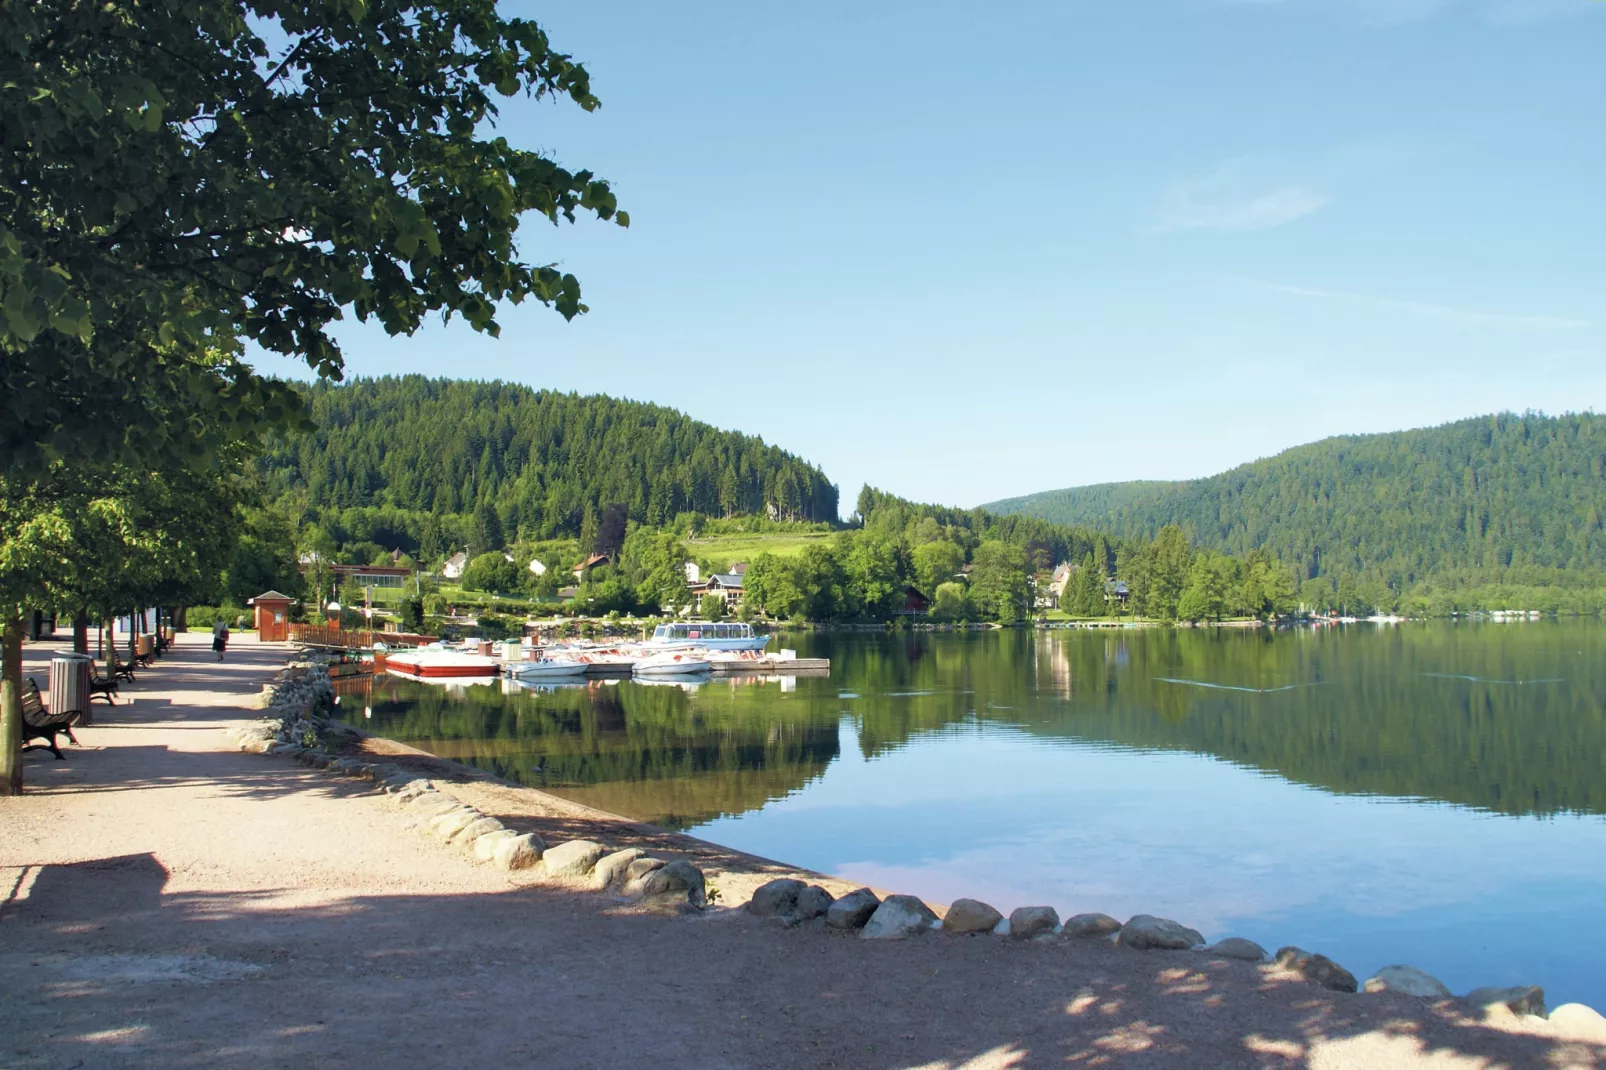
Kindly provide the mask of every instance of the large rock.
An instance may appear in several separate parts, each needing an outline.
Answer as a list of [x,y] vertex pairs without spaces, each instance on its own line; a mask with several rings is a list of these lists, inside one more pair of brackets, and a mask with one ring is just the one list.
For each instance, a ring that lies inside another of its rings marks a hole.
[[542,859],[545,873],[550,877],[574,879],[589,875],[597,862],[608,853],[607,847],[593,841],[583,840],[571,840],[546,850]]
[[1142,950],[1189,950],[1205,943],[1202,934],[1173,920],[1147,915],[1137,915],[1130,919],[1120,930],[1117,940],[1117,945]]
[[1244,938],[1234,937],[1227,937],[1205,949],[1207,953],[1216,956],[1255,962],[1263,962],[1267,957],[1267,951],[1256,942]]
[[760,917],[778,917],[795,913],[799,896],[808,887],[802,880],[782,878],[768,882],[756,889],[745,908],[747,912]]
[[934,912],[916,897],[904,895],[894,895],[881,902],[864,926],[861,935],[867,939],[898,939],[917,935],[929,931],[936,919]]
[[536,833],[526,833],[497,841],[492,848],[492,860],[497,867],[503,870],[512,871],[530,868],[543,860],[544,850],[544,842]]
[[473,841],[472,850],[476,859],[480,861],[489,862],[493,860],[495,846],[502,841],[517,837],[518,833],[510,829],[502,828],[497,830],[481,835]]
[[834,900],[833,896],[823,888],[817,885],[808,885],[798,895],[793,915],[800,921],[806,921],[826,915]]
[[1012,938],[1021,940],[1046,935],[1051,935],[1059,928],[1059,919],[1056,909],[1046,906],[1028,906],[1015,909],[1009,917],[1009,931]]
[[1364,982],[1363,989],[1367,993],[1395,992],[1416,997],[1436,999],[1450,998],[1451,994],[1447,987],[1435,977],[1413,967],[1405,965],[1392,965],[1383,968]]
[[880,905],[880,900],[869,888],[860,888],[837,899],[832,903],[826,914],[827,924],[831,927],[841,929],[862,929]]
[[488,816],[482,816],[469,824],[450,837],[448,842],[466,848],[471,848],[474,843],[480,836],[500,830],[504,827],[499,820]]
[[1276,960],[1279,965],[1298,974],[1309,983],[1317,984],[1335,991],[1353,993],[1358,991],[1358,985],[1354,975],[1324,955],[1310,952],[1294,946],[1286,946],[1277,951]]
[[1065,920],[1063,927],[1063,933],[1068,936],[1079,938],[1093,938],[1108,937],[1120,931],[1122,927],[1118,920],[1106,914],[1100,913],[1080,913]]
[[448,840],[458,832],[485,816],[473,808],[464,807],[437,816],[428,823],[427,828],[437,839]]
[[946,932],[964,934],[990,932],[1002,919],[1001,913],[989,904],[969,898],[961,898],[953,902],[943,920],[942,929]]
[[1568,1003],[1557,1007],[1549,1013],[1549,1020],[1559,1034],[1568,1039],[1592,1041],[1596,1043],[1606,1043],[1606,1017],[1587,1005],[1576,1003]]
[[1476,989],[1463,998],[1477,1008],[1488,1008],[1494,1006],[1503,1006],[1518,1015],[1546,1016],[1545,994],[1541,986],[1496,987],[1492,986]]
[[676,860],[652,871],[645,879],[643,889],[645,897],[676,896],[684,895],[685,901],[695,908],[703,908],[706,904],[706,888],[704,875],[699,868],[684,860]]
[[592,872],[593,880],[599,888],[607,888],[623,881],[630,865],[646,854],[641,848],[627,848],[607,855],[596,862]]
[[655,870],[662,867],[666,864],[665,860],[649,857],[642,857],[633,861],[627,866],[626,875],[628,881],[633,881],[643,878]]
[[405,805],[407,810],[418,815],[422,819],[427,821],[441,814],[458,809],[460,805],[457,800],[438,791],[433,791],[418,795]]

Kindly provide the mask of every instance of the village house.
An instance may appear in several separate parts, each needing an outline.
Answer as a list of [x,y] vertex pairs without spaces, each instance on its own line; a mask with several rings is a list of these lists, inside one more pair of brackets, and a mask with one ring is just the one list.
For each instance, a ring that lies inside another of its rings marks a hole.
[[606,554],[593,554],[588,557],[572,571],[578,581],[583,583],[594,568],[610,565],[612,561],[610,556]]
[[716,595],[722,598],[727,608],[732,608],[740,602],[743,594],[744,578],[742,574],[732,573],[717,573],[710,576],[706,583],[695,586],[693,590],[698,596]]
[[542,576],[546,573],[547,569],[543,562],[537,559],[532,559],[528,567],[529,571],[534,575],[538,577]]
[[443,579],[456,580],[461,578],[468,563],[468,554],[460,551],[448,557],[442,566],[440,574]]

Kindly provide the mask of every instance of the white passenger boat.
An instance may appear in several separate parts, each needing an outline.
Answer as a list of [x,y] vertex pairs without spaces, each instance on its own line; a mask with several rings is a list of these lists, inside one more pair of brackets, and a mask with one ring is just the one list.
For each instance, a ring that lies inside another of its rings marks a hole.
[[712,663],[700,656],[690,653],[663,652],[638,660],[632,667],[632,674],[645,677],[682,676],[711,672]]
[[657,649],[698,649],[731,651],[748,650],[763,650],[769,642],[769,635],[755,634],[751,625],[744,623],[694,622],[661,624],[655,628],[652,638],[646,641],[646,647]]
[[587,670],[587,663],[578,660],[567,658],[543,658],[538,660],[507,662],[504,667],[507,674],[521,680],[583,675]]

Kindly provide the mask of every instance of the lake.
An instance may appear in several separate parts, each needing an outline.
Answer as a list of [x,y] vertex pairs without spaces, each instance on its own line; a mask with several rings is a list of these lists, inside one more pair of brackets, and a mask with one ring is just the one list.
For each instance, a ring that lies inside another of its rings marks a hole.
[[943,904],[963,895],[987,900],[1005,912],[1022,905],[1174,917],[1211,937],[1243,935],[1271,949],[1292,943],[1330,955],[1362,979],[1391,962],[1418,965],[1460,992],[1485,984],[1542,983],[1552,1004],[1575,1000],[1606,1009],[1606,721],[1606,627],[1594,622],[1542,621],[1259,630],[1146,630],[784,635],[774,644],[833,661],[830,678],[717,679],[693,688],[620,682],[524,689],[512,683],[448,688],[387,677],[351,684],[342,708],[371,731],[604,810],[673,827],[731,847]]

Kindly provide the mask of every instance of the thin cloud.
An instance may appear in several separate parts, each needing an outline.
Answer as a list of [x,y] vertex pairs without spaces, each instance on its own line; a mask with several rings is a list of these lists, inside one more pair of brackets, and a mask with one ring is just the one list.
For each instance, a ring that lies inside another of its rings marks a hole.
[[1545,315],[1527,315],[1492,312],[1427,302],[1261,281],[1250,279],[1237,280],[1251,286],[1289,295],[1320,300],[1348,302],[1401,311],[1472,325],[1496,325],[1533,327],[1551,329],[1583,329],[1593,326],[1592,321]]
[[1227,163],[1203,179],[1175,183],[1163,194],[1152,229],[1161,233],[1197,230],[1244,232],[1282,226],[1318,211],[1331,203],[1330,197],[1303,184],[1271,181],[1252,175],[1254,168],[1241,159]]

